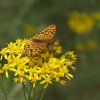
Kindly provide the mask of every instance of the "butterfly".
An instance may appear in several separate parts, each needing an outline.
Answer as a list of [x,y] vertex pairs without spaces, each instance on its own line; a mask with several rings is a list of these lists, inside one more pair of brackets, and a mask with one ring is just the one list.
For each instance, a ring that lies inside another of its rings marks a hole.
[[28,56],[34,56],[43,51],[47,46],[47,41],[48,41],[52,40],[56,32],[56,26],[53,24],[49,26],[37,34],[33,36],[33,37],[28,40],[28,41],[24,46],[25,55]]

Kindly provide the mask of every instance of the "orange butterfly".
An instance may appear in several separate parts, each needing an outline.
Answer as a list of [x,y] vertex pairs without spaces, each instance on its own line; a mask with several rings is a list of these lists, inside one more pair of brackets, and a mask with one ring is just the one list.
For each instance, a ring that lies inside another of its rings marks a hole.
[[24,47],[25,55],[30,56],[34,56],[41,52],[46,48],[47,44],[47,42],[45,42],[51,40],[54,36],[56,32],[56,26],[53,24],[47,27],[47,28],[35,35],[31,38],[29,40],[27,43],[27,45],[26,43]]

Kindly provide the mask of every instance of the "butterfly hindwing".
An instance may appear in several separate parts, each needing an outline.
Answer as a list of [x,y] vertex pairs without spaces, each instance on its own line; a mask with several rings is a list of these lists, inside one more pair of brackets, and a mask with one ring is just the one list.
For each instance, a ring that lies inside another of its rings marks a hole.
[[47,43],[43,42],[42,43],[38,42],[40,43],[36,42],[29,42],[24,46],[25,54],[28,56],[34,56],[41,52],[43,49],[44,51],[44,49],[47,45]]

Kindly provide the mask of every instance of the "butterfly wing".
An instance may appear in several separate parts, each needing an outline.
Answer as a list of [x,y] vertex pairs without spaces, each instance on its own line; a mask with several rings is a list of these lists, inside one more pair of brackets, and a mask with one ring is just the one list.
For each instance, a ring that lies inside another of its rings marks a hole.
[[34,41],[36,40],[41,41],[49,40],[53,38],[56,32],[56,26],[53,24],[49,26],[45,29],[37,34],[30,39]]
[[47,44],[48,43],[42,42],[33,42],[29,41],[24,47],[25,54],[28,56],[34,56],[41,52],[46,48]]
[[41,52],[46,48],[47,44],[45,41],[47,40],[51,40],[54,36],[56,32],[56,26],[53,24],[49,26],[45,29],[31,38],[29,40],[27,44],[25,44],[24,49],[26,55],[29,56],[34,56]]

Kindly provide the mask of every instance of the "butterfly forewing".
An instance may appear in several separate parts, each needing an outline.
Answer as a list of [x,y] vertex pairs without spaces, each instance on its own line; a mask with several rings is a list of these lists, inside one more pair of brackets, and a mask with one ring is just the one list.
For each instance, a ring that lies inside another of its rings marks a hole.
[[45,29],[37,34],[31,38],[33,41],[35,40],[46,41],[44,40],[49,40],[53,38],[56,32],[56,26],[52,24],[52,25],[49,26]]
[[24,47],[25,55],[30,56],[34,56],[41,52],[46,48],[47,44],[46,40],[51,40],[54,36],[56,32],[56,26],[55,25],[51,25],[49,26],[45,29],[31,38],[29,40],[25,45]]

